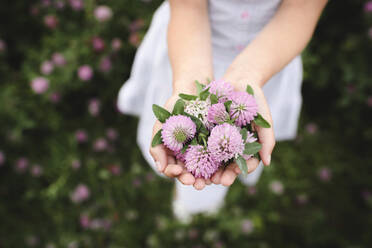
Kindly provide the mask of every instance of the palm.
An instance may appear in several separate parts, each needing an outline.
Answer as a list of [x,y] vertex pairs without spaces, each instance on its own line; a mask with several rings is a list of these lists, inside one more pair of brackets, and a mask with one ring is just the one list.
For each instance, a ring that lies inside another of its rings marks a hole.
[[[150,153],[159,164],[158,167],[159,172],[164,173],[167,177],[177,178],[182,183],[186,185],[193,185],[196,189],[201,190],[207,185],[212,183],[219,184],[226,186],[230,186],[241,172],[236,163],[229,164],[225,169],[220,169],[212,176],[211,180],[207,180],[200,178],[196,178],[190,173],[186,169],[183,163],[175,158],[172,152],[163,145],[159,145],[150,149]],[[260,152],[260,155],[265,165],[270,165],[270,155],[275,144],[271,114],[262,90],[258,87],[253,87],[255,92],[255,97],[258,104],[260,114],[271,124],[271,128],[265,128],[255,127],[257,131],[262,148]],[[247,160],[248,173],[253,172],[257,167],[259,163],[259,159],[253,158]],[[164,106],[168,111],[172,110],[174,105],[178,98],[178,96],[171,96]],[[162,124],[158,121],[155,122],[153,130],[153,136],[161,129]]]

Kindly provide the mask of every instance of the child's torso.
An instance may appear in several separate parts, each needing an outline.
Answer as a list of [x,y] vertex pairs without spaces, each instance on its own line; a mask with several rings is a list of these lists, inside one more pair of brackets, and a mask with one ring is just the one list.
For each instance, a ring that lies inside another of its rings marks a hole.
[[228,53],[235,54],[242,50],[272,18],[277,10],[282,0],[209,0],[209,16],[212,33],[212,42],[215,49],[222,49]]

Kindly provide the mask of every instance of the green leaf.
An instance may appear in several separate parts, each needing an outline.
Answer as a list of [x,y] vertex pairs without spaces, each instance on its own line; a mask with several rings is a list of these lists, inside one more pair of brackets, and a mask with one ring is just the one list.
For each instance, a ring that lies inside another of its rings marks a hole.
[[190,144],[191,145],[198,145],[197,140],[195,137],[194,140],[193,138]]
[[261,157],[260,157],[259,153],[257,153],[253,155],[253,157],[259,160],[260,161],[261,161]]
[[211,104],[215,104],[218,103],[218,98],[215,94],[211,94],[210,96]]
[[250,95],[254,95],[254,91],[252,87],[248,84],[246,90],[246,92],[250,94]]
[[205,86],[206,85],[202,84],[197,80],[195,80],[195,82],[198,96],[201,92],[202,92]]
[[248,166],[247,168],[246,160],[240,155],[239,154],[238,158],[235,159],[235,160],[243,174],[243,175],[247,175],[248,171]]
[[160,129],[155,135],[152,140],[151,146],[154,147],[163,143],[162,141],[161,132],[162,130]]
[[169,112],[165,109],[159,106],[160,105],[153,104],[152,108],[155,115],[160,122],[163,123],[171,116],[171,113]]
[[240,133],[242,136],[243,141],[245,142],[247,138],[247,129],[246,128],[242,128],[240,131]]
[[185,144],[183,148],[181,149],[181,153],[184,154],[188,148],[189,146],[189,144]]
[[259,126],[265,128],[270,128],[271,126],[258,112],[257,115],[254,120],[254,123]]
[[185,103],[182,99],[178,99],[175,104],[173,109],[172,114],[175,115],[183,114],[185,105]]
[[211,84],[211,79],[209,78],[207,78],[208,85],[210,82]]
[[243,153],[247,155],[252,155],[257,153],[261,150],[262,146],[261,144],[257,142],[252,142],[254,143],[247,143],[245,144],[245,148]]
[[206,89],[201,92],[200,92],[199,96],[200,100],[205,101],[208,97],[210,93],[209,92],[209,88],[206,88]]
[[179,94],[179,97],[183,99],[189,101],[198,99],[196,98],[198,97],[194,95],[182,94],[183,93]]
[[230,111],[230,107],[232,103],[232,102],[230,99],[228,102],[227,100],[224,104],[227,112],[229,113]]

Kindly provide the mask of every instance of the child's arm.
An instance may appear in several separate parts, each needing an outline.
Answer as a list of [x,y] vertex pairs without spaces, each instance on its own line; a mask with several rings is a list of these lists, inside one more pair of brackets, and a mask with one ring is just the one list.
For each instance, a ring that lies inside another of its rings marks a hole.
[[[196,92],[194,81],[197,80],[204,83],[208,78],[212,79],[213,77],[210,29],[208,14],[208,5],[207,0],[170,0],[171,15],[168,30],[168,49],[173,75],[173,96],[165,103],[165,108],[171,110],[180,93],[194,94]],[[198,189],[202,189],[206,184],[205,180],[200,178],[196,179],[184,169],[184,166],[175,160],[171,152],[167,151],[162,144],[150,149],[150,152],[156,162],[159,171],[169,177],[177,177],[183,184],[192,185]],[[161,128],[161,124],[158,120],[153,127],[153,136]]]
[[[327,0],[284,0],[274,17],[258,35],[233,62],[227,70],[226,75],[233,82],[250,79],[254,76],[254,81],[257,85],[262,87],[273,75],[282,69],[296,56],[301,53],[311,38],[316,25],[322,11],[326,4]],[[237,87],[243,87],[238,84]]]
[[198,80],[201,82],[205,82],[207,78],[212,79],[213,75],[212,63],[211,40],[210,28],[208,14],[208,4],[206,0],[170,0],[171,16],[168,28],[168,52],[172,68],[173,76],[173,89],[174,93],[189,93],[194,93],[195,89],[194,81]]
[[[327,0],[284,0],[273,18],[250,44],[240,53],[229,67],[224,77],[228,81],[232,83],[237,90],[244,91],[248,82],[255,90],[255,97],[259,105],[259,111],[265,119],[269,121],[272,127],[272,121],[270,111],[261,88],[273,75],[282,69],[296,56],[303,50],[311,38],[317,22],[324,7],[325,7]],[[271,153],[275,145],[275,141],[273,128],[258,128],[257,129],[262,148],[260,152],[261,159],[265,165],[270,164]],[[228,185],[232,184],[240,170],[238,169],[237,165],[233,164],[223,171],[213,177],[212,182]],[[258,159],[251,159],[246,162],[250,172],[256,169],[259,163]]]

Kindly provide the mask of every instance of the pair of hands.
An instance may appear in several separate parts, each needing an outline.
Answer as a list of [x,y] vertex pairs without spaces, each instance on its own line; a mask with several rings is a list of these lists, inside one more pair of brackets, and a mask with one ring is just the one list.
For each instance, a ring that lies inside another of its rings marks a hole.
[[[173,152],[168,149],[163,145],[158,145],[158,146],[150,148],[150,153],[154,159],[159,172],[171,178],[176,178],[185,185],[193,185],[195,189],[202,190],[206,185],[215,184],[221,184],[225,186],[230,186],[241,172],[241,171],[236,163],[230,163],[226,168],[221,168],[209,179],[199,178],[195,178],[191,173],[187,171],[183,163],[179,161],[173,156]],[[255,85],[251,85],[254,90],[254,96],[259,107],[259,113],[270,123],[271,127],[269,128],[262,128],[258,126],[255,126],[262,148],[259,153],[264,165],[268,166],[270,164],[272,151],[275,145],[275,142],[272,119],[269,107],[266,100],[261,87]],[[164,106],[170,113],[175,103],[179,98],[178,93],[172,95],[167,101]],[[247,163],[248,173],[252,172],[259,166],[259,160],[255,158],[251,158],[246,161]],[[161,129],[162,125],[158,120],[154,123],[153,132],[153,136]],[[245,90],[244,85],[235,87],[239,90]]]

